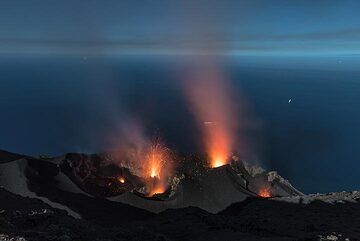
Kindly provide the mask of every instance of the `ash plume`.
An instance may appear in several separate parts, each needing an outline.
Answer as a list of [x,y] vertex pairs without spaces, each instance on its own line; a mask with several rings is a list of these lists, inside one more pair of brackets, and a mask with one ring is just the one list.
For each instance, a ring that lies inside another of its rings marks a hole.
[[183,83],[185,95],[191,110],[194,115],[202,134],[202,142],[207,153],[210,159],[210,165],[214,167],[220,166],[227,163],[232,152],[235,148],[237,140],[237,133],[239,129],[238,114],[237,109],[231,97],[231,91],[226,79],[220,69],[213,63],[207,62],[198,66],[194,69]]

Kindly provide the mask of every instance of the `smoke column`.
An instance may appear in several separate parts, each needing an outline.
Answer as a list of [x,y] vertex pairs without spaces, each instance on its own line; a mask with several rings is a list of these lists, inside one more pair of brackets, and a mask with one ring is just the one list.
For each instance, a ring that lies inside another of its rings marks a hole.
[[217,167],[226,164],[229,160],[231,153],[235,147],[236,137],[236,133],[238,129],[237,115],[235,106],[231,99],[231,91],[224,76],[214,63],[211,63],[207,62],[197,67],[191,72],[189,77],[184,82],[185,95],[188,101],[190,108],[193,113],[202,132],[202,141],[206,151],[210,158],[210,165],[213,167]]

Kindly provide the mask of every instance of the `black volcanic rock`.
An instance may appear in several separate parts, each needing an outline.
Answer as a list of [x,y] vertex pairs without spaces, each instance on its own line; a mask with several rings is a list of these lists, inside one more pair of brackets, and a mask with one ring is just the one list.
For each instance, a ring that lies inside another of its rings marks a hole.
[[[86,240],[148,240],[187,241],[194,240],[201,241],[224,240],[228,241],[237,240],[265,240],[269,241],[282,240],[292,241],[297,240],[360,240],[360,204],[356,202],[339,202],[332,204],[314,198],[311,203],[305,204],[258,198],[250,198],[243,202],[234,204],[217,214],[212,214],[196,207],[192,207],[168,210],[137,221],[131,221],[126,214],[126,207],[115,206],[111,207],[113,213],[117,213],[119,221],[115,220],[111,223],[100,223],[91,218],[76,219],[67,215],[65,211],[53,208],[39,200],[18,196],[0,188],[0,224],[1,240]],[[98,213],[99,217],[108,215],[108,212]],[[347,193],[347,196],[353,196],[353,193]]]
[[360,240],[360,202],[345,202],[333,203],[323,202],[321,195],[317,198],[314,198],[312,202],[305,204],[300,201],[300,203],[295,203],[277,200],[261,199],[255,198],[249,199],[244,202],[231,205],[218,214],[228,218],[229,224],[232,228],[241,229],[242,227],[256,231],[271,236],[284,236],[296,238],[297,237],[316,237],[330,235],[332,232],[337,234],[340,238],[333,240],[345,240],[346,237],[349,240]]
[[27,156],[19,154],[12,153],[7,151],[1,150],[0,151],[0,163],[2,163],[11,162],[22,158],[26,158]]
[[[0,201],[1,205],[0,214],[0,231],[3,235],[0,240],[32,240],[36,241],[51,240],[65,241],[66,240],[156,240],[160,240],[157,235],[145,230],[132,229],[132,225],[119,225],[115,228],[104,225],[100,226],[89,221],[80,219],[76,219],[67,215],[65,211],[54,209],[40,200],[22,197],[11,193],[3,189],[0,189]],[[118,219],[127,220],[127,224],[131,223],[127,218],[125,209]],[[98,217],[110,215],[104,212]],[[113,209],[118,212],[119,210],[115,208]],[[115,220],[113,224],[117,224]]]
[[[199,172],[192,173],[185,171],[171,192],[175,192],[172,199],[157,197],[150,199],[145,199],[131,192],[126,192],[113,198],[105,198],[109,194],[99,195],[91,195],[91,193],[102,194],[102,182],[120,175],[127,175],[123,169],[100,164],[105,156],[99,155],[71,154],[56,158],[31,157],[4,152],[0,152],[0,184],[7,189],[0,188],[0,240],[141,240],[168,240],[177,241],[196,240],[200,241],[223,240],[300,240],[360,240],[360,191],[323,194],[305,195],[292,187],[290,183],[275,172],[268,172],[236,161],[228,165],[213,169],[204,168]],[[260,198],[255,192],[264,185],[275,198]],[[89,180],[100,179],[89,187]],[[137,207],[143,207],[152,211],[147,211]],[[132,179],[129,172],[127,178]]]
[[301,195],[302,193],[292,187],[290,183],[275,172],[266,172],[262,169],[256,168],[234,158],[230,164],[215,168],[204,167],[205,157],[193,156],[184,159],[184,163],[180,163],[177,168],[176,174],[168,179],[169,188],[163,193],[148,198],[145,183],[148,183],[145,178],[136,175],[127,167],[117,165],[111,154],[106,153],[94,154],[70,153],[57,157],[31,157],[5,152],[0,152],[0,183],[10,191],[20,195],[41,198],[51,206],[67,210],[75,217],[82,215],[83,211],[73,212],[80,208],[73,200],[74,193],[82,199],[89,199],[89,195],[100,200],[105,198],[112,202],[124,203],[153,212],[159,212],[171,208],[180,208],[190,206],[196,206],[213,213],[220,211],[232,203],[242,201],[251,196],[258,196],[259,191],[265,188],[267,193],[272,196],[284,196]]
[[[84,191],[94,196],[101,197],[107,197],[116,196],[132,190],[137,187],[143,185],[140,178],[132,174],[127,168],[121,167],[108,163],[108,157],[105,153],[99,154],[89,154],[69,153],[60,159],[61,161],[59,165],[61,171],[69,178],[80,188]],[[117,178],[121,176],[127,181],[122,184]]]
[[[307,204],[260,198],[255,197],[246,199],[245,201],[233,204],[224,210],[216,214],[212,214],[195,207],[168,210],[160,213],[150,222],[142,222],[144,226],[170,237],[175,240],[278,240],[360,240],[360,205],[357,201],[351,202],[340,202],[333,204],[322,201],[323,197],[319,196]],[[351,192],[346,195],[357,198],[357,193]],[[344,193],[336,193],[337,196],[343,196]]]

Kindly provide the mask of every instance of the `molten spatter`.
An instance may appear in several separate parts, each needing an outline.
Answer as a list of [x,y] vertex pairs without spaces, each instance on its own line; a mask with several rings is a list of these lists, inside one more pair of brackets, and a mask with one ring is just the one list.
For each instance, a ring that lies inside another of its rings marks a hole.
[[155,178],[161,179],[161,175],[163,167],[167,161],[169,157],[169,150],[167,147],[160,143],[152,143],[150,146],[148,151],[146,155],[146,161],[147,169],[146,167],[147,176],[152,177],[150,178]]
[[167,178],[170,174],[171,150],[163,144],[156,138],[150,145],[145,156],[145,160],[144,167],[145,173],[144,177],[148,180],[146,184],[148,191],[148,196],[154,196],[152,195],[165,192],[167,185]]
[[264,187],[260,189],[258,194],[259,196],[264,198],[268,198],[272,197],[270,190],[268,187]]
[[121,177],[118,178],[118,179],[120,183],[124,184],[125,182],[125,178]]

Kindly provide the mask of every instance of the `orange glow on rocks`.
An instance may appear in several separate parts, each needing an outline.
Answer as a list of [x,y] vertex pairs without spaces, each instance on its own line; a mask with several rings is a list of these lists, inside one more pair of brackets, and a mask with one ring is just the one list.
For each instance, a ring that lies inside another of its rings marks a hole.
[[123,183],[121,184],[125,183],[125,179],[123,177],[119,177],[118,179],[120,183]]
[[259,196],[264,198],[268,198],[272,197],[271,193],[269,189],[270,188],[265,187],[263,188],[261,188],[258,194]]
[[215,158],[211,160],[211,167],[214,168],[222,166],[226,164],[227,163],[226,158],[219,156],[215,156]]
[[160,194],[165,192],[166,191],[166,187],[160,184],[161,185],[157,184],[159,185],[156,185],[150,189],[150,192],[148,194],[149,197],[151,197],[157,194]]
[[229,153],[231,152],[230,148],[231,144],[229,140],[230,140],[228,136],[229,136],[225,131],[224,129],[215,125],[211,125],[213,126],[208,126],[205,135],[206,140],[205,141],[205,145],[208,153],[210,157],[210,166],[214,168],[217,167],[227,164],[228,160]]

